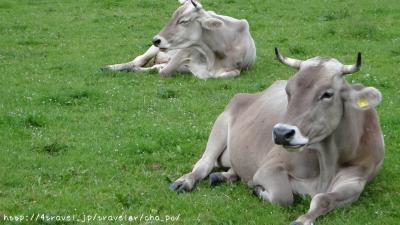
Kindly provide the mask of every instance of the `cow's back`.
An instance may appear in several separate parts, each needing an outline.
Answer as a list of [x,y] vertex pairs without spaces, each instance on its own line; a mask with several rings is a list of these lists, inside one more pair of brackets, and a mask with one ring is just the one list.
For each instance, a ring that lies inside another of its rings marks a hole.
[[287,99],[285,91],[286,81],[277,81],[266,90],[262,92],[254,94],[239,94],[234,97],[226,109],[230,116],[228,144],[228,149],[231,160],[232,167],[242,180],[246,182],[250,181],[256,171],[260,166],[273,144],[272,139],[272,128],[279,120],[286,110],[287,103]]

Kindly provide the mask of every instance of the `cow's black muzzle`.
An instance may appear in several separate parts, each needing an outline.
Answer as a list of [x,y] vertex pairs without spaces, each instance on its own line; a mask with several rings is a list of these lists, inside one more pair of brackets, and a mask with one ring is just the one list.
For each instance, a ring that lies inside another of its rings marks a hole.
[[288,128],[284,127],[275,127],[273,130],[273,139],[276,145],[282,145],[286,146],[290,145],[290,142],[293,138],[295,134],[295,130],[293,129]]

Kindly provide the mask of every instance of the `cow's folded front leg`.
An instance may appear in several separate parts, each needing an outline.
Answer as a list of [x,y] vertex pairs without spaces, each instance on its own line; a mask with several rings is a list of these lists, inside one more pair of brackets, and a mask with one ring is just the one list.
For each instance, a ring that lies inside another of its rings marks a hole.
[[209,181],[211,186],[215,186],[223,182],[227,182],[226,181],[230,182],[234,182],[238,180],[239,178],[232,168],[231,168],[226,172],[215,172],[210,174],[209,177]]
[[103,71],[121,71],[134,72],[138,70],[138,67],[132,62],[127,62],[129,63],[125,63],[110,65],[108,65],[100,69]]
[[277,165],[273,166],[269,166],[261,167],[256,173],[253,178],[252,184],[255,189],[255,194],[262,199],[271,203],[280,205],[284,207],[293,204],[293,195],[291,187],[286,170],[282,165]]
[[367,182],[363,178],[350,178],[338,180],[334,185],[332,189],[328,192],[315,195],[312,199],[309,211],[305,214],[299,217],[296,221],[291,224],[296,225],[312,225],[316,218],[327,213],[335,208],[342,207],[355,201],[358,199],[366,183]]
[[155,70],[159,72],[168,65],[166,64],[168,63],[165,63],[161,64],[156,64],[151,67],[145,68],[141,67],[143,68],[140,68],[140,71],[142,71]]
[[232,78],[240,75],[240,70],[236,69],[235,70],[227,71],[222,72],[215,75],[215,78]]
[[165,76],[170,76],[172,72],[173,72],[179,69],[183,64],[188,62],[188,59],[190,50],[186,50],[180,50],[176,52],[176,53],[170,60],[163,68],[159,70],[160,75]]
[[108,65],[102,68],[103,71],[125,71],[132,72],[143,71],[143,67],[159,53],[159,48],[154,46],[152,46],[143,54],[138,56],[133,60],[127,63],[116,64],[112,65]]
[[226,113],[222,113],[217,119],[212,129],[207,145],[206,149],[200,160],[194,165],[192,172],[188,173],[177,180],[170,186],[171,189],[178,192],[187,191],[191,191],[196,183],[201,180],[208,176],[212,170],[214,168],[219,156],[223,153],[226,148],[227,143],[228,127],[228,123],[229,117]]
[[158,71],[158,72],[164,68],[167,64],[163,63],[165,64],[157,64],[150,67],[133,67],[126,70],[126,71],[133,72],[139,72],[154,71]]

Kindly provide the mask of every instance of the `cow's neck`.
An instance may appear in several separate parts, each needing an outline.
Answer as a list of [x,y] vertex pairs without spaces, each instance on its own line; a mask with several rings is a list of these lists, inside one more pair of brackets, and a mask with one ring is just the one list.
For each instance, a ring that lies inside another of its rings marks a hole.
[[215,30],[210,30],[204,29],[202,33],[202,39],[205,44],[216,53],[218,54],[222,54],[226,53],[230,50],[231,50],[236,38],[240,36],[236,30],[231,27],[232,26],[231,21],[228,21],[222,17],[214,14],[207,14],[211,17],[219,18],[217,19],[224,21],[225,26]]
[[226,53],[229,49],[228,43],[230,43],[230,40],[226,40],[226,39],[225,35],[221,35],[221,31],[220,30],[216,31],[211,31],[205,30],[203,33],[203,38],[202,36],[203,43],[209,47],[214,52],[222,53]]
[[362,126],[364,118],[363,113],[349,107],[345,108],[342,119],[337,128],[331,135],[318,144],[316,148],[319,162],[320,176],[319,188],[321,191],[328,188],[333,179],[342,163],[346,163],[347,159],[351,158],[358,146],[360,138],[362,134]]
[[207,65],[208,69],[210,69],[214,67],[215,61],[215,55],[213,51],[206,43],[202,42],[200,42],[197,47],[197,50],[201,52],[203,54],[207,61]]
[[336,145],[333,138],[329,137],[323,141],[314,146],[314,148],[317,152],[317,154],[319,165],[320,172],[319,176],[319,180],[317,188],[317,192],[322,192],[326,191],[329,187],[330,183],[335,175],[337,168],[338,153],[335,149],[335,145]]
[[365,117],[365,112],[355,109],[351,106],[345,104],[343,112],[343,116],[341,121],[333,135],[335,143],[341,157],[341,162],[346,164],[346,160],[350,159],[355,152],[358,147],[360,143],[359,144],[360,139],[363,134],[364,123]]

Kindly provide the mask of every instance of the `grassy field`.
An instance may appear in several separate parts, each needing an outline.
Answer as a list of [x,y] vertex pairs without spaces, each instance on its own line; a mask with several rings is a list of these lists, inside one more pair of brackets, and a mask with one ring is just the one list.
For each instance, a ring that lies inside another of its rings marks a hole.
[[[397,0],[319,1],[203,0],[203,7],[218,13],[248,19],[257,47],[257,63],[252,69],[235,79],[202,81],[192,76],[175,74],[172,78],[163,78],[155,73],[102,73],[99,69],[102,65],[127,61],[148,49],[152,38],[164,25],[178,5],[177,0],[17,0],[0,0],[0,224],[82,224],[77,222],[36,221],[14,222],[3,221],[3,215],[30,215],[34,214],[61,215],[138,215],[179,216],[178,224],[288,224],[308,209],[310,198],[298,198],[293,206],[285,209],[262,202],[251,194],[251,190],[241,183],[227,184],[211,189],[205,180],[191,194],[176,194],[168,189],[169,183],[190,170],[203,151],[214,120],[235,93],[261,91],[277,79],[286,79],[295,72],[274,60],[273,47],[278,46],[285,55],[304,59],[320,55],[334,57],[348,64],[355,62],[356,52],[363,52],[364,63],[361,72],[348,76],[347,81],[376,87],[383,93],[384,99],[378,108],[385,137],[386,149],[384,166],[377,178],[369,184],[359,200],[353,206],[336,210],[316,221],[322,225],[345,224],[400,224],[400,146],[399,142],[400,120],[400,5]],[[97,221],[86,224],[149,224],[152,222],[106,222]]]

